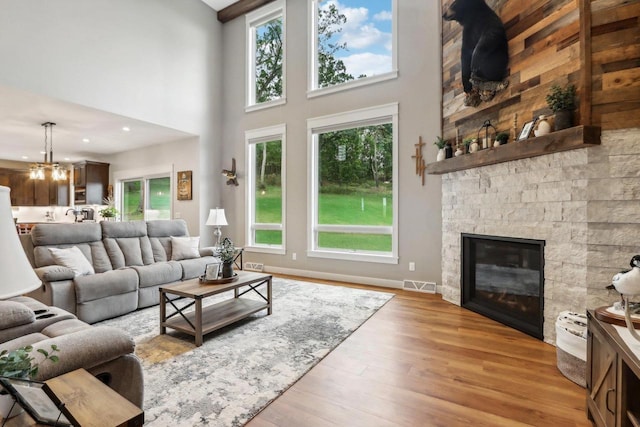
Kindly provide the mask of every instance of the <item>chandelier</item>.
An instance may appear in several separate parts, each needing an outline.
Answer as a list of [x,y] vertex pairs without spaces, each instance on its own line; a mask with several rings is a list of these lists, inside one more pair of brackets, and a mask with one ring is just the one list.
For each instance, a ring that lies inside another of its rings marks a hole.
[[57,124],[49,121],[41,124],[44,128],[44,162],[33,164],[30,169],[30,179],[45,180],[45,169],[52,169],[51,178],[54,180],[67,180],[67,171],[58,163],[53,161],[53,127]]

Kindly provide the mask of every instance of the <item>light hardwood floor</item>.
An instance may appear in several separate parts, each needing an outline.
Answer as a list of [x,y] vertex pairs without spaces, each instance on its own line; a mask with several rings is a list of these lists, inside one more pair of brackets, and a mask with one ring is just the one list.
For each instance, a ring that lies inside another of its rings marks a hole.
[[397,295],[301,379],[248,423],[247,427],[382,426],[485,426],[489,427],[504,426],[591,426],[585,413],[586,397],[585,390],[564,377],[557,369],[555,348],[506,326],[442,300],[441,296],[378,288],[384,291],[392,291]]

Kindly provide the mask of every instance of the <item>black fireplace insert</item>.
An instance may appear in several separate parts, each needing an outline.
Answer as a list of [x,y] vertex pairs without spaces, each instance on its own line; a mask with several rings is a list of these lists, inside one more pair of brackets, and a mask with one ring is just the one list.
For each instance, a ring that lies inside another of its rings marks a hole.
[[468,234],[462,233],[462,306],[539,339],[543,339],[544,265],[544,241],[538,240]]

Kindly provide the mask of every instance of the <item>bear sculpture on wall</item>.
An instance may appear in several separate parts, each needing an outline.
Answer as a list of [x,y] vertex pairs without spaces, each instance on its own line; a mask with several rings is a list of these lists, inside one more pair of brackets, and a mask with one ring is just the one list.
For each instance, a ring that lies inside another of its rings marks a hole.
[[465,94],[464,105],[476,107],[482,101],[487,102],[493,99],[496,93],[508,87],[507,68],[509,59],[507,38],[503,23],[495,12],[486,4],[485,0],[454,0],[443,15],[443,19],[450,21],[456,21],[463,27],[461,55],[461,66],[463,86]]

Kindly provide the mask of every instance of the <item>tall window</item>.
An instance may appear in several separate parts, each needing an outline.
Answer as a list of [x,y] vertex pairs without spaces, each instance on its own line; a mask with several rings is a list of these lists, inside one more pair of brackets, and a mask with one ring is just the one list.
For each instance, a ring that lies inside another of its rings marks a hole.
[[309,256],[389,263],[397,263],[397,125],[398,107],[396,103],[388,105],[317,118],[308,120],[308,132],[310,141],[309,190],[311,197],[311,206],[309,210]]
[[[396,50],[397,17],[396,0],[312,0],[311,15],[310,80],[310,95],[319,94],[354,86],[397,77],[397,55]],[[333,90],[318,90],[333,87]]]
[[121,211],[123,221],[139,220],[170,219],[171,215],[171,187],[170,176],[133,179],[121,181],[122,208]]
[[284,166],[286,125],[279,125],[271,127],[246,132],[247,154],[247,187],[248,200],[247,207],[247,250],[277,253],[284,254],[285,244],[284,215],[285,203],[285,192],[284,183],[285,171]]
[[247,110],[280,104],[285,101],[285,78],[284,74],[285,46],[285,27],[284,0],[277,0],[247,15],[246,21],[247,29]]

